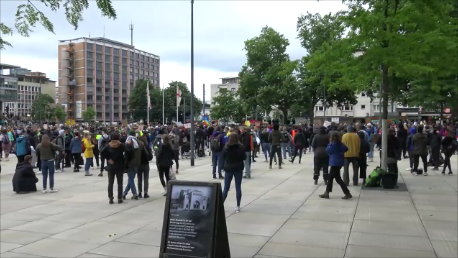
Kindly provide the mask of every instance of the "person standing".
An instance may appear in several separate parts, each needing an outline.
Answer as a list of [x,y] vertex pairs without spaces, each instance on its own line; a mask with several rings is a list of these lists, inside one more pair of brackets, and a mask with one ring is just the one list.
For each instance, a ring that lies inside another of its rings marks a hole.
[[179,172],[179,165],[180,147],[180,137],[178,133],[178,129],[174,129],[170,135],[171,143],[171,147],[173,151],[174,155],[175,167],[175,173],[178,174]]
[[[170,145],[170,140],[168,136],[168,135],[165,134],[161,136],[162,138],[162,143],[159,149],[158,148],[157,160],[157,164],[160,182],[164,189],[163,195],[164,197],[167,193],[167,184],[170,179],[169,175],[170,169],[170,168],[173,164],[173,151]],[[164,183],[164,176],[166,180]]]
[[318,133],[314,136],[311,144],[313,148],[314,154],[314,174],[313,178],[314,180],[314,184],[317,185],[320,174],[320,170],[323,169],[323,180],[325,185],[327,184],[329,175],[328,173],[329,161],[329,155],[327,155],[325,151],[329,143],[329,137],[324,126],[318,127]]
[[332,192],[332,188],[334,179],[340,185],[343,192],[345,194],[341,199],[351,199],[352,197],[351,193],[342,179],[340,173],[340,171],[345,162],[345,153],[349,149],[342,143],[340,133],[338,132],[332,132],[330,139],[330,142],[327,147],[325,151],[328,156],[329,154],[329,162],[331,167],[329,177],[327,184],[325,193],[318,196],[321,198],[329,199],[329,193]]
[[452,129],[447,131],[447,136],[443,139],[441,144],[442,146],[442,152],[444,155],[444,160],[443,169],[441,174],[444,175],[447,168],[448,166],[449,173],[448,171],[448,175],[452,176],[453,174],[452,170],[451,169],[451,161],[450,163],[451,156],[453,156],[458,147],[458,143],[456,138],[455,133]]
[[[147,140],[144,133],[144,136],[139,137],[138,139],[142,142],[144,147],[141,153],[141,163],[138,170],[137,174],[138,190],[138,197],[141,198],[149,198],[148,192],[149,188],[149,174],[150,170],[149,163],[152,159],[153,156],[152,151],[148,144]],[[144,194],[143,196],[142,194],[142,189]]]
[[296,132],[293,139],[294,145],[294,150],[292,158],[290,161],[293,164],[296,157],[298,153],[299,155],[299,164],[301,164],[302,153],[305,147],[305,150],[308,146],[307,145],[307,141],[305,137],[301,128]]
[[277,154],[278,158],[278,161],[279,169],[282,169],[282,163],[281,145],[284,141],[284,136],[279,130],[279,126],[278,124],[274,124],[272,132],[269,134],[269,138],[268,139],[271,145],[270,156],[269,165],[269,169],[272,169],[272,161],[275,154]]
[[94,156],[93,151],[94,145],[91,140],[91,135],[89,132],[85,132],[87,133],[84,133],[84,137],[82,143],[84,147],[85,168],[85,176],[92,176],[92,173],[89,172],[90,167],[93,163],[93,158]]
[[439,170],[440,153],[441,149],[442,136],[437,128],[435,128],[434,127],[433,132],[430,136],[430,142],[432,159],[434,166],[433,170]]
[[233,177],[235,182],[236,198],[236,206],[235,211],[236,213],[240,212],[240,206],[242,195],[241,185],[243,176],[244,165],[244,161],[248,158],[244,148],[240,143],[236,134],[231,134],[228,139],[228,143],[223,147],[222,154],[222,161],[224,166],[225,176],[223,194],[223,203],[226,199],[231,185],[232,179]]
[[84,165],[84,161],[81,155],[83,151],[82,148],[83,143],[82,142],[79,132],[75,132],[75,136],[71,139],[70,148],[71,155],[73,156],[74,162],[74,168],[73,172],[79,172],[80,166]]
[[415,176],[418,174],[419,159],[421,158],[423,165],[424,173],[423,171],[424,176],[428,176],[427,171],[427,159],[428,151],[427,146],[429,145],[429,141],[427,135],[423,132],[424,128],[422,124],[417,128],[417,132],[412,138],[413,149],[412,152],[414,156],[414,169],[412,174]]
[[141,154],[143,150],[144,146],[143,142],[139,141],[135,136],[135,131],[131,130],[127,138],[125,146],[126,149],[127,167],[128,182],[124,190],[123,199],[126,199],[127,194],[131,190],[133,195],[131,199],[138,200],[137,189],[135,185],[135,178],[141,164]]
[[250,132],[250,128],[242,127],[240,130],[239,140],[243,146],[247,156],[247,158],[245,161],[244,170],[245,168],[245,174],[244,178],[249,179],[251,179],[251,154],[253,147],[253,141],[252,136]]
[[224,178],[221,172],[223,167],[222,158],[222,152],[224,145],[224,135],[221,131],[221,127],[218,126],[211,136],[210,139],[210,147],[212,155],[212,171],[213,179],[216,179],[216,170],[218,170],[219,179],[224,179]]
[[[97,142],[98,147],[100,154],[100,172],[99,176],[103,176],[104,166],[105,168],[106,157],[104,157],[102,153],[104,149],[105,148],[107,147],[109,142],[110,142],[110,137],[108,136],[108,132],[106,128],[104,128],[103,130],[102,128],[102,133],[99,138]],[[119,134],[118,135],[119,137]]]
[[341,140],[343,144],[347,147],[347,151],[345,152],[343,180],[348,187],[349,183],[349,166],[351,162],[353,169],[353,186],[357,186],[359,181],[358,176],[358,168],[359,170],[358,160],[360,153],[360,148],[361,142],[359,137],[356,133],[356,128],[352,126],[347,127],[348,132],[343,135]]
[[9,157],[11,146],[12,145],[10,139],[9,135],[8,134],[6,129],[4,129],[3,128],[2,133],[0,136],[1,143],[3,152],[4,152],[4,159],[5,161],[9,161]]
[[51,142],[48,135],[44,134],[41,138],[41,143],[37,145],[36,153],[40,157],[41,161],[41,168],[43,179],[43,188],[42,192],[47,194],[47,180],[49,175],[49,182],[50,192],[53,193],[58,192],[54,187],[55,161],[54,162],[56,151],[60,153],[64,151],[59,147],[59,146]]
[[120,141],[120,135],[116,132],[112,132],[110,138],[112,139],[102,151],[102,155],[106,158],[107,162],[106,170],[108,175],[108,191],[109,203],[112,204],[114,203],[113,198],[114,200],[113,189],[115,177],[117,182],[117,193],[118,203],[123,203],[123,176],[125,169],[125,159],[124,154],[125,150],[124,145]]
[[28,137],[24,134],[27,132],[23,131],[22,131],[20,136],[16,138],[16,154],[18,161],[18,163],[20,163],[24,161],[24,157],[31,154],[30,144],[28,140]]

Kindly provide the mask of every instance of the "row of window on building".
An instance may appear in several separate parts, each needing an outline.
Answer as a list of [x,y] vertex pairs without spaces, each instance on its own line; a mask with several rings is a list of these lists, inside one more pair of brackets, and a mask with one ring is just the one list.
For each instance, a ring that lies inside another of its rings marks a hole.
[[[133,53],[130,51],[130,59],[133,59],[147,62],[157,64],[159,64],[159,59],[151,54],[144,52],[146,53]],[[120,56],[120,49],[107,46],[103,46],[96,43],[96,47],[95,51],[100,54],[104,48],[104,54],[109,54],[109,55],[113,54],[115,56]],[[94,49],[92,43],[86,43],[86,50],[91,53]],[[127,57],[128,51],[129,50],[122,50],[122,57]]]
[[34,86],[18,85],[18,89],[21,91],[32,92],[41,93],[41,87]]
[[[346,105],[339,108],[339,109],[343,111],[353,111],[354,106],[352,105]],[[376,112],[380,112],[380,105],[372,105],[372,110]],[[322,106],[316,106],[315,109],[315,111],[324,111],[324,107]],[[366,105],[360,105],[360,110],[366,110]],[[391,108],[391,105],[388,105],[388,109],[390,112]]]

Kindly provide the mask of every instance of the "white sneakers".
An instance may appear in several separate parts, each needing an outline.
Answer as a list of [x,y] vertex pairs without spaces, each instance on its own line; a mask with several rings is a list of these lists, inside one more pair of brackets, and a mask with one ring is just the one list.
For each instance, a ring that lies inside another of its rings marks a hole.
[[164,191],[162,195],[165,196],[167,195],[167,188],[165,185],[164,190]]
[[[59,191],[56,189],[51,189],[50,188],[49,193],[56,193]],[[48,193],[49,192],[45,189],[43,189],[42,192],[44,194]]]
[[238,205],[235,209],[235,212],[238,213],[240,212],[240,208]]

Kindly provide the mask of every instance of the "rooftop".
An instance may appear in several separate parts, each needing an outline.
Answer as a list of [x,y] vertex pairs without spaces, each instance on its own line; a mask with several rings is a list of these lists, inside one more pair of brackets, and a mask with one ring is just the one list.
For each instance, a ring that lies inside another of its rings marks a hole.
[[19,66],[12,65],[0,63],[0,70],[5,69],[9,69],[22,68]]

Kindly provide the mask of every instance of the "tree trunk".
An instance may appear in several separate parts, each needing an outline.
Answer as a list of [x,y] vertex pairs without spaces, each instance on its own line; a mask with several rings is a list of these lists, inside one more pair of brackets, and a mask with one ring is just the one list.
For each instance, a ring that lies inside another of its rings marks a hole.
[[283,124],[286,124],[288,116],[288,112],[287,108],[282,108],[280,109],[283,113]]

